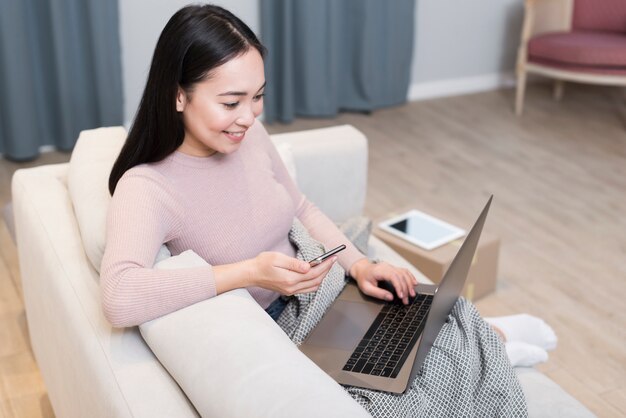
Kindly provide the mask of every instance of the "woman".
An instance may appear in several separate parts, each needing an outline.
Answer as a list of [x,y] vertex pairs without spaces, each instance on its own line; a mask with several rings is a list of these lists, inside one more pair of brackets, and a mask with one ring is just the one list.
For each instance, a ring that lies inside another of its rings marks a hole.
[[[256,118],[262,112],[265,81],[263,65],[264,48],[246,25],[229,12],[219,7],[206,5],[186,7],[175,14],[167,24],[158,41],[143,97],[127,140],[112,170],[108,187],[113,196],[109,217],[107,245],[102,267],[103,304],[106,316],[115,327],[136,325],[235,288],[246,287],[264,309],[280,296],[315,291],[334,262],[338,261],[355,280],[364,293],[382,299],[392,299],[391,293],[376,287],[379,280],[389,280],[406,304],[417,281],[410,272],[384,263],[372,264],[347,240],[334,224],[301,194],[287,173],[266,132]],[[295,258],[295,252],[287,238],[294,217],[298,217],[314,237],[330,248],[343,243],[349,248],[314,268]],[[169,272],[151,269],[159,247],[166,242],[173,255],[191,249],[210,263],[210,267]]]
[[[331,221],[303,196],[291,179],[263,127],[255,118],[262,112],[265,81],[263,65],[264,48],[251,30],[233,14],[217,6],[187,6],[177,12],[166,25],[157,43],[143,96],[128,138],[111,172],[108,186],[112,196],[107,225],[107,244],[101,268],[101,284],[105,316],[116,327],[134,326],[235,288],[247,288],[256,301],[276,319],[284,307],[279,296],[315,292],[334,262],[338,262],[357,283],[362,292],[375,298],[393,300],[393,294],[378,287],[379,280],[391,282],[396,293],[406,305],[410,296],[415,296],[416,279],[409,271],[384,263],[373,264],[350,243]],[[345,243],[346,250],[314,267],[296,258],[288,234],[294,218],[298,218],[313,237],[329,248]],[[167,271],[152,269],[159,248],[165,242],[173,256],[190,249],[207,261],[210,266]]]

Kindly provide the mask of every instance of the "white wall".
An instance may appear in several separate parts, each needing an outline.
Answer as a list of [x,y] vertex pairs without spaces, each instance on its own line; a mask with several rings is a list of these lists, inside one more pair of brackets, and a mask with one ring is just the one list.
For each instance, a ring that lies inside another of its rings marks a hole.
[[[193,3],[193,0],[120,0],[119,5],[120,29],[120,38],[122,58],[122,74],[124,93],[124,124],[128,128],[138,107],[145,84],[154,48],[160,33],[171,16],[178,10],[188,4]],[[257,34],[260,26],[259,18],[258,0],[212,0],[211,3],[227,8],[247,24]]]
[[511,83],[519,40],[523,15],[523,0],[417,0],[415,37],[411,83],[409,99],[414,100],[452,94],[460,94],[497,88]]
[[[416,21],[411,83],[408,95],[409,100],[414,100],[493,89],[511,83],[523,12],[522,0],[416,0]],[[125,115],[125,126],[129,125],[137,108],[145,83],[153,50],[160,32],[172,14],[193,0],[121,0],[119,4]],[[258,34],[260,29],[259,0],[212,0],[212,3],[228,8],[245,22]]]

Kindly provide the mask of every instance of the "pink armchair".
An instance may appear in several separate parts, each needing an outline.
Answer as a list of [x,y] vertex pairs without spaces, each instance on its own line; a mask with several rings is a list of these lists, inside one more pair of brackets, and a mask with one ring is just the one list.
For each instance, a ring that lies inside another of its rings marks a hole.
[[626,86],[626,0],[525,0],[525,16],[522,31],[521,42],[518,52],[517,72],[516,115],[522,115],[527,73],[533,73],[556,79],[554,94],[556,100],[562,98],[564,81],[620,86]]

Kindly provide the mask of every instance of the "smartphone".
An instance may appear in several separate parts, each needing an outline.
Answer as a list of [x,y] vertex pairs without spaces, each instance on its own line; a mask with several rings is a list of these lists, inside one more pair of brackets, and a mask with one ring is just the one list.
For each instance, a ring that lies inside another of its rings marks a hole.
[[339,246],[317,257],[310,261],[309,262],[310,266],[315,266],[321,263],[328,258],[345,249],[347,247],[343,244]]

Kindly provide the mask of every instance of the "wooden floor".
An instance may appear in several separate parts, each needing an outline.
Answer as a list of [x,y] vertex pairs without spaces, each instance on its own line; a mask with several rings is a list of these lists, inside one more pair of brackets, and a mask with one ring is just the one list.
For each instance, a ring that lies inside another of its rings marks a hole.
[[[610,88],[585,86],[567,87],[562,103],[552,101],[549,86],[540,83],[529,87],[524,118],[518,119],[512,114],[513,90],[506,90],[415,103],[366,115],[345,113],[335,120],[298,119],[294,124],[267,126],[271,133],[350,123],[368,135],[370,151],[369,187],[365,214],[377,219],[402,207],[413,206],[464,227],[472,223],[490,194],[495,195],[486,229],[502,238],[498,291],[476,303],[482,314],[490,316],[527,312],[542,317],[555,329],[560,342],[547,363],[537,367],[598,415],[603,417],[626,416],[626,315],[624,311],[626,292],[626,114],[623,94]],[[0,416],[15,417],[54,416],[29,346],[26,320],[20,295],[18,265],[15,250],[4,225],[0,226]],[[9,200],[9,179],[17,165],[0,160],[0,205]],[[68,155],[47,154],[40,162],[64,161]]]

